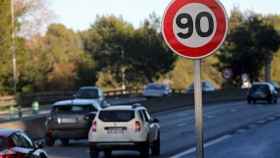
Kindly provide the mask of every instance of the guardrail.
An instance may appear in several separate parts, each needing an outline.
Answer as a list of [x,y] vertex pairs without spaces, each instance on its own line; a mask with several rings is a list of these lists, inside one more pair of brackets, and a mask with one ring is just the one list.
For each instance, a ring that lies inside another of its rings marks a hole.
[[[136,101],[146,107],[149,111],[153,113],[166,111],[178,108],[186,107],[187,108],[192,108],[194,105],[193,94],[186,94],[181,92],[184,92],[180,90],[178,91],[174,91],[172,95],[164,97],[158,98],[154,98],[141,101]],[[0,128],[20,128],[26,130],[28,134],[29,134],[34,138],[43,138],[46,133],[45,124],[44,124],[47,114],[42,115],[36,115],[31,118],[27,118],[15,121],[11,121],[3,123],[0,123]],[[229,89],[225,90],[220,90],[212,92],[203,93],[203,102],[207,105],[212,105],[209,103],[220,103],[230,101],[241,101],[246,99],[246,90],[238,89]]]
[[[41,104],[51,104],[56,101],[68,99],[72,99],[75,92],[76,91],[62,91],[60,92],[45,92],[37,93],[21,94],[18,98],[17,103],[14,96],[2,97],[0,97],[0,107],[7,106],[16,105],[16,103],[21,106],[24,107],[30,107],[35,100]],[[115,90],[105,91],[104,94],[107,98],[112,97],[121,97],[136,96],[140,95],[143,91],[143,89],[128,89],[124,90],[120,89],[119,90]],[[182,89],[173,89],[173,92],[172,90],[173,95],[180,94],[184,94],[186,90]],[[229,92],[228,96],[229,95],[231,94],[235,91],[240,91],[240,89],[234,89],[232,90],[219,90],[215,92],[218,92],[223,91],[225,94]],[[211,96],[215,98],[215,95]],[[212,94],[217,94],[215,93],[214,93]]]
[[[31,106],[34,101],[38,101],[41,104],[50,104],[52,103],[60,100],[71,99],[75,93],[75,91],[58,91],[56,92],[46,92],[34,93],[22,94],[19,96],[17,101],[16,102],[16,98],[13,96],[0,97],[0,107],[13,106],[17,104],[18,104],[24,107]],[[139,95],[144,90],[140,89],[127,89],[125,90],[119,89],[115,90],[113,90],[105,91],[104,94],[106,97],[119,97],[124,96]]]
[[16,100],[14,96],[3,96],[5,97],[0,97],[0,108],[3,108],[7,106],[16,105]]

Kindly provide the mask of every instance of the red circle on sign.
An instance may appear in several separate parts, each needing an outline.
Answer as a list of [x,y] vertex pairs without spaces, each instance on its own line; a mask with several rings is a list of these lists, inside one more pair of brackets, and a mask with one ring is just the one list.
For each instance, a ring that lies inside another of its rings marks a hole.
[[[165,12],[162,24],[162,30],[164,38],[169,47],[177,54],[184,57],[194,59],[198,59],[206,57],[210,55],[216,51],[221,45],[225,39],[228,27],[228,24],[227,15],[224,8],[222,4],[216,0],[173,0],[167,8]],[[200,47],[196,48],[186,47],[188,46],[184,45],[177,39],[175,34],[173,28],[174,19],[177,13],[180,9],[188,4],[192,4],[190,3],[198,3],[206,5],[208,8],[212,10],[216,18],[217,22],[217,28],[215,34],[211,40],[206,44]]]

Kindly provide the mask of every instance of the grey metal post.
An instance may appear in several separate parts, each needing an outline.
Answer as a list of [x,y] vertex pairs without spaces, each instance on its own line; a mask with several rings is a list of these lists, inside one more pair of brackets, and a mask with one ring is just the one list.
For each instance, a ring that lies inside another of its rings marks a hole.
[[[14,0],[12,0],[10,1],[11,17],[11,26],[12,42],[11,46],[12,56],[13,72],[13,81],[14,85],[13,90],[14,88],[14,94],[17,102],[18,99],[17,92],[17,78],[16,61],[16,40],[15,42],[16,35],[15,31],[16,31],[15,21],[14,6]],[[22,116],[22,112],[21,105],[17,105],[19,106],[18,108],[18,112],[20,119]]]
[[202,98],[201,79],[201,60],[199,59],[194,61],[194,88],[195,106],[195,121],[196,133],[197,145],[196,150],[197,158],[204,158],[204,143],[203,124],[203,113]]

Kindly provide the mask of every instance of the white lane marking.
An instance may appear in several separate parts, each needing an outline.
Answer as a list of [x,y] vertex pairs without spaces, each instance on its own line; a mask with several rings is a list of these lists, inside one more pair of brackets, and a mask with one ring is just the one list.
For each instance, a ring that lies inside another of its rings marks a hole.
[[248,131],[245,129],[240,129],[238,130],[237,131],[238,134],[242,134]]
[[187,124],[187,123],[181,123],[176,126],[181,127],[188,125]]
[[260,120],[255,122],[258,124],[262,124],[266,123],[266,120]]
[[232,113],[237,112],[237,109],[232,109],[230,110]]
[[209,119],[215,118],[215,116],[209,115],[208,116],[204,116]]
[[[232,135],[227,135],[223,136],[214,140],[211,141],[204,144],[204,148],[206,148],[213,145],[217,144],[223,141],[232,137]],[[194,148],[191,148],[185,151],[172,156],[169,158],[180,158],[184,156],[188,155],[195,152],[196,151],[196,147],[192,147]]]

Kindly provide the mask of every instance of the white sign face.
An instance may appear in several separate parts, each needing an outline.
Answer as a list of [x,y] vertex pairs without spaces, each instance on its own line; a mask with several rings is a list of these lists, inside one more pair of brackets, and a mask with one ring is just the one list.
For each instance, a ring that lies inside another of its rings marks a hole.
[[191,48],[196,48],[201,47],[209,43],[213,37],[216,31],[217,27],[217,21],[215,15],[211,9],[206,5],[199,3],[190,3],[181,8],[177,13],[173,23],[173,29],[177,39],[180,42],[184,45]]

